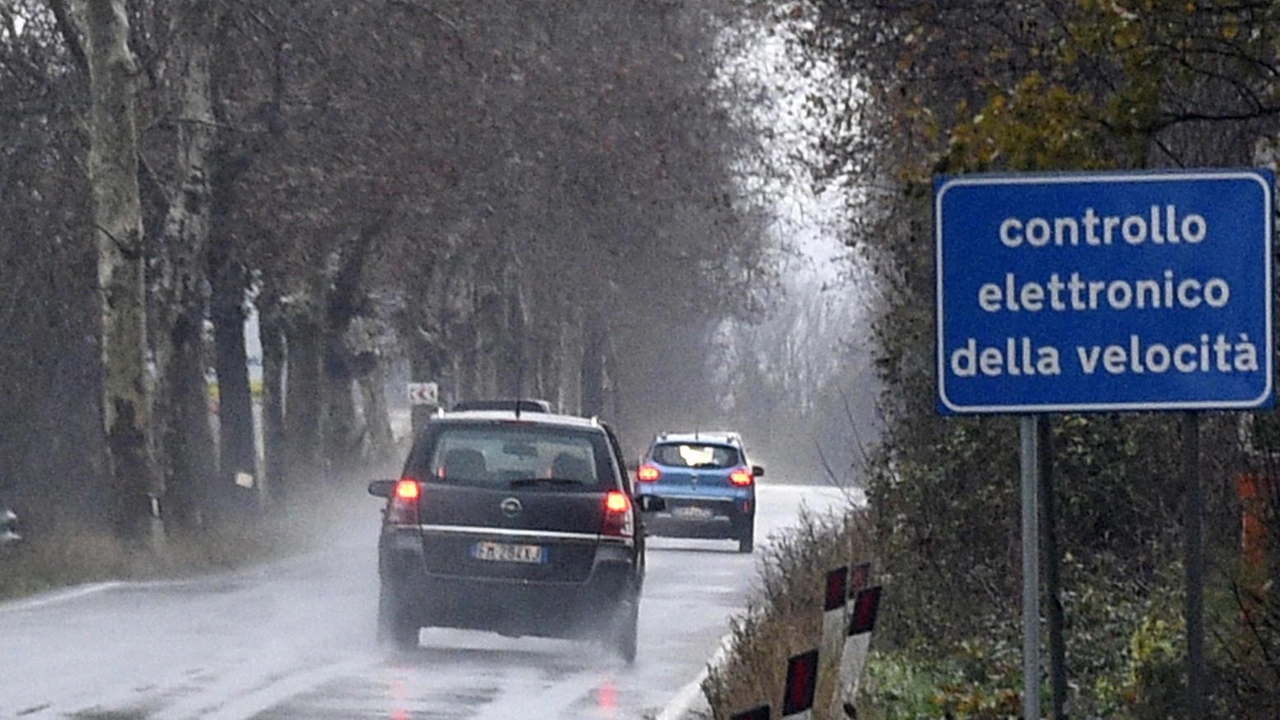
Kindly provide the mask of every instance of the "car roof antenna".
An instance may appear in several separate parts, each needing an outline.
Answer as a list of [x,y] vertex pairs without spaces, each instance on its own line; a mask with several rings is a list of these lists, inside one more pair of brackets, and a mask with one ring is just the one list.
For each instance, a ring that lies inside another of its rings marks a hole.
[[519,322],[519,330],[517,338],[517,374],[515,391],[515,417],[519,419],[522,405],[523,389],[522,391],[525,349],[525,323],[523,297],[517,289],[517,305],[516,312],[520,313]]
[[523,360],[523,348],[521,343],[517,350],[518,357],[517,360],[517,368],[515,408],[514,412],[517,419],[520,417],[521,408],[523,403],[521,402],[522,392]]

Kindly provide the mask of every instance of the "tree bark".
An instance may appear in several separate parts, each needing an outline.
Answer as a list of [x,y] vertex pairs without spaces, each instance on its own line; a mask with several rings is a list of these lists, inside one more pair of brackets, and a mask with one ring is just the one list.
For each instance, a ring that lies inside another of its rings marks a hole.
[[[411,382],[436,382],[439,399],[442,405],[449,388],[443,383],[441,356],[434,338],[425,337],[425,334],[409,347],[417,349],[411,353],[409,360]],[[428,419],[437,408],[429,405],[411,405],[411,441],[423,430]]]
[[258,299],[259,319],[259,333],[263,357],[263,392],[262,396],[263,418],[264,483],[270,504],[284,506],[289,502],[290,488],[286,474],[285,443],[286,434],[285,419],[285,365],[287,353],[279,297],[274,292],[261,294]]
[[603,414],[606,400],[605,381],[605,355],[607,341],[602,313],[597,309],[592,309],[587,313],[583,347],[581,377],[581,404],[580,413],[584,416],[598,416]]
[[287,347],[286,412],[285,416],[287,485],[291,497],[312,489],[310,480],[323,470],[320,453],[320,427],[326,387],[323,378],[321,324],[309,315],[301,314],[292,318],[286,334]]
[[353,359],[341,333],[337,328],[327,327],[325,335],[324,358],[322,379],[326,387],[324,394],[325,402],[321,428],[322,445],[325,468],[325,479],[331,483],[336,483],[359,465],[359,449],[360,445],[356,424],[356,408],[353,395],[355,388],[355,375],[352,369]]
[[353,245],[342,254],[340,264],[333,278],[327,298],[324,334],[324,380],[326,384],[324,414],[321,432],[329,482],[338,481],[359,467],[361,442],[356,424],[355,384],[360,378],[355,355],[348,342],[348,332],[354,320],[362,314],[365,302],[364,271],[374,248],[392,222],[394,203],[388,199],[381,199],[376,206],[368,211]]
[[499,395],[509,397],[531,396],[536,394],[535,386],[536,380],[531,371],[530,358],[526,357],[526,314],[523,298],[518,279],[511,272],[503,297],[503,313],[505,321],[496,339],[496,382]]
[[108,513],[119,537],[129,542],[143,542],[150,526],[151,499],[159,490],[149,435],[150,423],[150,380],[147,367],[147,322],[144,281],[143,229],[137,175],[137,138],[135,96],[135,62],[128,46],[129,28],[124,0],[79,0],[77,5],[86,31],[91,97],[89,167],[98,262],[98,288],[102,311],[103,425],[108,447],[108,468],[113,484]]
[[380,360],[375,360],[372,367],[360,377],[358,383],[361,393],[364,425],[363,429],[365,457],[374,467],[381,468],[392,459],[393,443],[393,436],[385,390],[385,377]]
[[202,336],[203,312],[184,313],[169,333],[174,340],[174,347],[165,377],[167,421],[164,426],[164,445],[168,461],[164,511],[167,528],[183,531],[192,530],[205,524],[215,472],[214,440],[211,428]]
[[[279,113],[284,94],[284,78],[282,72],[283,30],[277,30],[275,60],[266,130],[237,141],[222,142],[213,157],[211,220],[207,273],[212,291],[210,307],[214,330],[214,363],[219,385],[219,465],[216,486],[224,508],[236,522],[255,523],[264,497],[263,470],[258,467],[257,427],[244,331],[247,317],[246,294],[250,284],[249,259],[236,223],[238,206],[243,202],[238,193],[239,183],[267,151],[282,141],[286,126]],[[226,34],[231,28],[230,12],[218,21],[217,42],[222,49],[212,75],[215,100],[214,117],[221,124],[227,123],[226,97],[230,71]],[[278,454],[273,460],[279,466],[281,459]]]
[[157,329],[156,364],[160,371],[156,414],[163,415],[164,441],[168,472],[165,478],[166,505],[175,525],[188,527],[201,522],[203,505],[216,472],[205,385],[203,322],[206,299],[203,289],[205,259],[210,237],[211,165],[215,136],[211,68],[212,36],[217,14],[217,0],[191,0],[178,8],[173,25],[171,87],[176,97],[177,151],[179,188],[167,210],[163,236],[162,274],[157,289]]
[[[218,480],[232,516],[241,522],[250,521],[256,514],[259,496],[256,463],[255,423],[253,415],[244,330],[246,315],[244,304],[247,281],[245,271],[237,260],[221,262],[211,278],[213,291],[212,306],[215,347],[215,365],[219,386],[219,471]],[[224,248],[235,241],[227,236],[218,244]]]

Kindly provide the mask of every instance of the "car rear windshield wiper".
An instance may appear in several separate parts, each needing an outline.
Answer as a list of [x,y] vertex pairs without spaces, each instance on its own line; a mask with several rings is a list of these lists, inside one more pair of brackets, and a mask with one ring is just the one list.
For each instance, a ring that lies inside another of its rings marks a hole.
[[509,483],[511,487],[521,487],[543,485],[567,486],[571,485],[575,486],[584,484],[582,481],[574,479],[553,477],[529,477],[527,478],[512,479]]

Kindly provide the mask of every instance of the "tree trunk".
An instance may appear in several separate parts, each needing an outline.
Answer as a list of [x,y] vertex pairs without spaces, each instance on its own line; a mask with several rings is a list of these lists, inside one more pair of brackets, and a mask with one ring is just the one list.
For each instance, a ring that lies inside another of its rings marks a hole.
[[[219,386],[219,484],[224,490],[219,494],[226,497],[233,516],[242,521],[251,521],[256,513],[258,497],[256,460],[255,427],[244,337],[246,280],[244,270],[236,260],[221,264],[212,275],[212,314],[216,352],[215,363]],[[230,245],[235,241],[229,237],[223,239],[218,245]]]
[[394,203],[384,198],[374,207],[367,211],[355,243],[342,254],[327,295],[324,331],[324,372],[322,377],[326,384],[323,424],[321,428],[327,468],[327,478],[331,483],[344,479],[360,465],[360,438],[356,427],[355,382],[359,376],[355,352],[348,342],[348,333],[353,323],[362,313],[365,300],[363,285],[364,269],[377,242],[390,225],[393,215]]
[[510,397],[531,396],[535,394],[534,388],[535,382],[526,352],[526,338],[527,332],[522,294],[517,280],[510,278],[503,299],[505,322],[495,338],[496,362],[496,383],[499,396]]
[[172,30],[174,39],[171,85],[177,100],[177,152],[180,187],[168,208],[164,226],[162,272],[157,289],[157,329],[156,364],[160,371],[156,413],[162,413],[168,474],[165,480],[166,506],[175,525],[191,527],[202,518],[201,503],[207,496],[216,471],[206,395],[202,329],[206,297],[203,288],[205,255],[209,244],[211,189],[211,155],[215,139],[211,71],[212,32],[215,25],[216,3],[211,0],[192,0],[180,8]]
[[361,393],[364,424],[364,455],[373,466],[380,469],[392,459],[394,446],[385,389],[385,375],[379,361],[358,380]]
[[546,330],[547,336],[545,342],[541,343],[538,348],[540,358],[539,367],[540,382],[539,391],[544,397],[553,402],[558,409],[562,409],[566,406],[561,378],[562,374],[560,358],[565,344],[564,339],[563,323],[557,320],[552,322],[550,327]]
[[606,333],[604,366],[605,372],[605,382],[609,404],[608,408],[602,414],[618,422],[622,416],[622,395],[619,380],[620,371],[616,347],[611,336]]
[[292,495],[313,490],[313,478],[324,469],[320,454],[320,433],[322,409],[324,405],[325,384],[323,379],[322,344],[320,325],[313,317],[302,315],[292,321],[287,332],[287,374],[285,395],[286,459],[287,484]]
[[[449,392],[441,372],[440,355],[432,339],[424,338],[415,343],[418,349],[412,353],[409,359],[411,382],[436,382],[439,401],[444,404],[444,397]],[[411,405],[411,442],[424,427],[429,417],[437,408],[433,406],[424,405]]]
[[[211,305],[215,348],[214,363],[219,385],[219,471],[217,485],[225,507],[239,522],[255,522],[263,497],[262,478],[258,477],[257,420],[255,416],[244,331],[247,314],[245,303],[249,280],[245,250],[237,230],[236,211],[240,199],[237,194],[238,181],[281,136],[285,129],[283,123],[268,122],[267,132],[253,135],[239,142],[224,142],[216,152],[212,188],[210,247],[207,273],[212,290]],[[214,67],[215,96],[220,102],[214,106],[218,123],[224,123],[227,110],[224,101],[231,63],[223,62]],[[270,112],[278,115],[284,91],[280,65],[280,48],[284,41],[282,37],[276,39],[277,54]],[[226,38],[229,27],[219,22],[220,58],[225,58],[231,49]]]
[[263,387],[262,402],[263,414],[264,476],[263,481],[271,504],[283,506],[289,501],[290,492],[289,479],[286,474],[285,443],[285,365],[287,353],[279,299],[274,293],[265,293],[258,298],[259,320],[259,332],[263,358]]
[[470,284],[466,286],[471,291],[470,296],[472,300],[457,327],[457,345],[460,349],[455,356],[454,371],[454,391],[449,401],[454,402],[477,397],[480,383],[480,375],[482,335],[481,320],[475,311],[474,286]]
[[165,446],[169,462],[165,510],[168,527],[180,530],[191,530],[205,523],[216,467],[208,401],[202,338],[203,312],[193,312],[181,315],[170,332],[174,345],[166,376],[168,421],[165,426]]
[[587,314],[584,335],[581,374],[581,404],[580,413],[584,416],[598,416],[603,414],[606,400],[605,381],[605,368],[606,336],[603,317],[598,309],[592,309]]
[[344,478],[359,465],[359,440],[356,427],[356,411],[353,394],[354,390],[353,358],[336,328],[328,328],[324,350],[324,372],[322,378],[326,388],[324,393],[325,401],[321,432],[326,470],[325,479],[332,484]]
[[144,279],[144,259],[141,209],[137,179],[137,138],[135,100],[135,63],[128,46],[129,28],[124,0],[80,0],[77,5],[86,32],[91,92],[89,171],[92,194],[102,320],[103,408],[112,490],[109,513],[119,537],[137,543],[146,540],[150,526],[151,499],[160,489],[151,451],[150,424],[150,380],[147,370],[147,324]]

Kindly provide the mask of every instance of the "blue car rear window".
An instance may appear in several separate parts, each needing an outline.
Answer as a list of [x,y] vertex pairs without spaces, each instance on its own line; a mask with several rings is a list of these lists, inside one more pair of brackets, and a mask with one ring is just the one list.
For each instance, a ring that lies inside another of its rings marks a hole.
[[722,445],[694,443],[669,443],[656,445],[651,454],[653,462],[672,467],[682,467],[704,469],[727,469],[741,464],[740,456],[736,448]]

